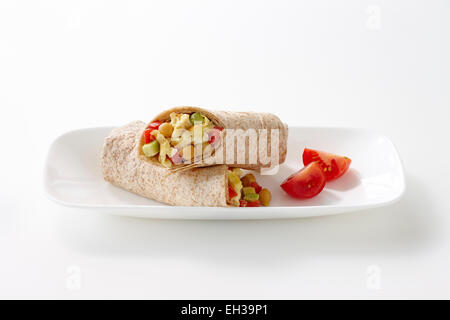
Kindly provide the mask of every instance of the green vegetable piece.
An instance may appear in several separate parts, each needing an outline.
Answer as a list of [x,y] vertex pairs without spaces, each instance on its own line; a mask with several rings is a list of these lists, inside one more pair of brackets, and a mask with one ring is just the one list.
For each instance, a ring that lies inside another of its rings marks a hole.
[[259,195],[255,193],[248,193],[250,194],[245,194],[244,196],[244,200],[249,201],[254,201],[259,200]]
[[147,144],[145,144],[142,148],[142,149],[146,157],[152,157],[158,154],[160,150],[160,146],[158,142],[158,141],[155,140]]
[[202,123],[203,121],[203,117],[200,113],[196,112],[192,114],[191,113],[190,120],[193,124],[198,123]]
[[254,187],[244,187],[243,190],[244,195],[252,194],[256,194],[255,189]]
[[236,192],[240,192],[242,185],[241,181],[237,175],[233,172],[229,172],[228,174],[228,178],[229,184]]

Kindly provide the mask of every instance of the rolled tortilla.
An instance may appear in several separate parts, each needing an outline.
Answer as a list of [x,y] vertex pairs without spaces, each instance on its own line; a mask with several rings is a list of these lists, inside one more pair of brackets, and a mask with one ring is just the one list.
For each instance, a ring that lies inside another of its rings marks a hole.
[[[207,161],[197,162],[186,165],[187,164],[173,165],[174,171],[197,167],[210,166],[216,164],[226,164],[230,167],[237,167],[252,170],[257,170],[263,168],[269,168],[281,164],[285,161],[287,152],[288,126],[282,122],[276,115],[269,113],[243,112],[235,112],[208,110],[199,107],[183,106],[169,109],[157,115],[152,121],[170,121],[170,114],[174,112],[179,113],[190,113],[198,112],[206,116],[216,125],[225,129],[223,135],[223,141],[226,141],[229,129],[242,130],[254,129],[257,135],[256,145],[259,150],[254,150],[257,155],[256,161],[249,156],[249,139],[245,139],[245,144],[236,143],[231,156],[234,162],[229,161],[226,143],[221,144],[221,147],[215,151],[217,153],[222,152],[222,162],[217,162],[211,163]],[[272,157],[271,138],[273,128],[278,130],[278,157]],[[138,150],[139,156],[142,160],[155,163],[159,163],[153,158],[148,158],[142,153],[143,140],[141,140]],[[259,129],[267,129],[266,140],[261,140],[262,133]],[[239,161],[239,155],[242,155],[244,161]],[[266,159],[260,157],[260,154],[268,156]]]
[[146,126],[144,122],[137,121],[113,130],[105,140],[102,153],[101,164],[104,179],[114,185],[139,195],[171,205],[184,206],[227,206],[227,165],[221,165],[204,168],[196,168],[191,170],[172,173],[162,166],[149,162],[140,160],[137,150],[140,144],[141,134]]

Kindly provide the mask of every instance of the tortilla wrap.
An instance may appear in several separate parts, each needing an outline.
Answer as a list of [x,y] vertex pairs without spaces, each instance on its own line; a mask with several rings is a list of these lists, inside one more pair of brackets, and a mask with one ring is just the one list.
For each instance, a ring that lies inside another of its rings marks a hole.
[[227,165],[220,165],[203,168],[195,168],[190,170],[172,173],[162,166],[149,162],[140,160],[138,153],[142,132],[146,126],[144,122],[137,121],[113,130],[105,140],[101,160],[101,166],[104,179],[114,185],[139,195],[171,205],[184,206],[227,206]]
[[[237,167],[252,170],[257,170],[263,168],[269,168],[281,164],[285,161],[287,152],[288,126],[282,122],[276,115],[269,113],[243,112],[235,112],[208,110],[199,107],[183,106],[169,109],[157,115],[152,121],[170,121],[170,114],[174,112],[177,113],[191,113],[198,112],[207,117],[216,125],[224,129],[223,136],[223,141],[226,141],[227,134],[227,130],[232,129],[236,130],[239,129],[243,130],[254,129],[257,135],[256,145],[259,150],[253,150],[258,155],[255,162],[249,156],[249,139],[245,139],[245,143],[235,143],[234,148],[234,152],[231,156],[234,162],[226,161],[228,157],[226,143],[222,143],[220,148],[216,149],[216,153],[221,152],[223,156],[221,162],[208,163],[204,158],[203,161],[186,164],[174,165],[171,170],[175,171],[184,170],[195,167],[200,167],[209,166],[217,164],[226,164],[230,167]],[[271,136],[272,129],[279,129],[278,159],[274,158],[279,163],[272,163]],[[141,140],[138,152],[141,159],[148,162],[159,163],[156,159],[147,157],[142,153],[143,140]],[[267,129],[266,141],[260,139],[261,134],[260,129]],[[238,155],[245,155],[245,161],[238,161]],[[266,160],[260,158],[259,154],[268,155]]]

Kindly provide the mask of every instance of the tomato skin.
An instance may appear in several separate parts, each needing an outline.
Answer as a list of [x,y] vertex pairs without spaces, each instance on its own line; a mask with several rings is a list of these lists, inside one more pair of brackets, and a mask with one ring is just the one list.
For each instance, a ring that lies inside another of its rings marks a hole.
[[295,173],[290,176],[280,185],[282,189],[290,195],[296,198],[302,199],[306,199],[314,197],[322,191],[324,187],[326,182],[326,178],[321,166],[318,162],[312,162],[307,166],[299,171]]
[[350,158],[333,154],[327,152],[321,151],[305,148],[302,157],[304,166],[306,166],[315,161],[319,162],[326,177],[326,180],[329,181],[334,180],[340,177],[349,169],[351,162]]
[[248,202],[245,200],[240,200],[240,207],[247,207]]

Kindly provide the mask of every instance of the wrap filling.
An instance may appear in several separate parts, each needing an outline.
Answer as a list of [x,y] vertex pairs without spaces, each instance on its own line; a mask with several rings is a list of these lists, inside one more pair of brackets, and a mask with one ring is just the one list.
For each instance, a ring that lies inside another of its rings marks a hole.
[[228,189],[228,204],[239,207],[250,207],[269,206],[271,199],[271,194],[269,190],[260,186],[256,181],[254,175],[250,173],[243,176],[242,170],[239,168],[230,168],[227,173]]
[[197,112],[189,114],[187,113],[176,113],[174,112],[170,114],[170,121],[163,122],[159,121],[155,121],[149,124],[145,130],[142,137],[143,142],[142,153],[148,158],[155,158],[164,166],[170,168],[174,165],[188,164],[206,157],[213,155],[214,151],[220,143],[222,138],[221,134],[222,128],[217,126],[207,117]]

